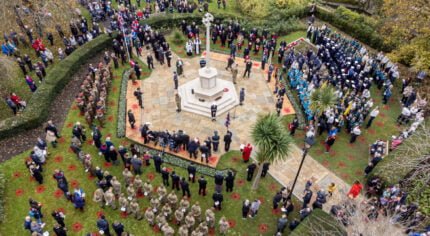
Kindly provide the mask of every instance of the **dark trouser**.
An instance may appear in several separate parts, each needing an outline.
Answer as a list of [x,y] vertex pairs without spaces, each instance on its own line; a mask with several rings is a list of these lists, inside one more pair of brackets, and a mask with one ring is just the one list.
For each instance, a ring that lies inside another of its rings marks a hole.
[[350,143],[354,143],[355,142],[357,137],[358,137],[358,135],[352,134],[351,136]]
[[248,212],[242,211],[242,218],[247,218]]
[[226,192],[232,192],[233,190],[233,186],[226,186]]
[[169,179],[168,178],[166,179],[163,178],[163,185],[168,186],[169,186]]
[[230,148],[230,142],[225,142],[225,152],[228,152]]
[[196,158],[197,160],[197,152],[189,152],[189,158],[191,159],[193,156],[195,160]]
[[157,173],[161,173],[161,166],[160,165],[156,165],[155,168]]
[[142,108],[143,108],[143,101],[141,97],[140,99],[138,99],[139,106]]
[[218,151],[219,143],[213,143],[213,148],[214,152],[217,152]]
[[244,71],[243,77],[245,77],[247,74],[248,79],[250,77],[250,73],[251,71],[247,69]]
[[294,136],[296,129],[297,128],[293,127],[290,132],[290,135],[293,136]]
[[253,177],[253,172],[248,171],[247,176],[247,181],[251,181]]
[[180,189],[179,186],[179,182],[173,182],[172,186],[172,190],[173,189],[179,190]]
[[371,125],[373,121],[373,120],[376,118],[371,116],[366,126],[366,128],[372,127],[371,126]]
[[199,195],[205,196],[206,194],[206,188],[199,187]]
[[267,172],[268,171],[263,169],[262,174],[261,172],[261,177],[264,178],[266,176]]
[[193,177],[190,177],[189,175],[189,181],[192,181],[190,182],[195,183],[195,174],[193,174]]
[[278,207],[278,202],[273,201],[273,209],[277,209]]
[[182,188],[183,196],[187,195],[187,197],[191,197],[190,190],[188,189],[183,189]]

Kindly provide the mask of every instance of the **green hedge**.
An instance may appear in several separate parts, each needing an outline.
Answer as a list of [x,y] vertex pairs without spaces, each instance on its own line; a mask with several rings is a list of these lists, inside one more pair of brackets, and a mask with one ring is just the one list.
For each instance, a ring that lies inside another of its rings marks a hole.
[[382,50],[386,51],[390,49],[384,44],[383,38],[377,33],[378,24],[375,20],[371,18],[347,9],[344,7],[338,7],[335,11],[331,11],[323,7],[317,6],[316,17],[331,24],[336,27],[348,34],[352,37],[378,50]]
[[124,70],[121,78],[121,82],[120,95],[118,103],[118,111],[117,132],[117,138],[121,138],[125,137],[126,129],[126,117],[127,115],[126,106],[127,98],[126,100],[127,92],[127,87],[130,74],[133,71],[130,69],[128,70]]
[[3,222],[3,221],[5,217],[5,212],[4,207],[5,199],[4,201],[5,195],[5,191],[6,181],[5,177],[3,173],[0,173],[0,223]]
[[86,61],[107,47],[111,42],[111,38],[107,35],[100,35],[100,36],[80,47],[70,55],[63,60],[54,65],[54,66],[49,72],[43,85],[39,87],[37,91],[32,96],[25,111],[19,116],[9,118],[0,122],[0,139],[4,138],[25,130],[34,128],[38,126],[46,120],[48,116],[51,103],[62,90],[71,80],[73,76]]
[[327,213],[319,209],[315,209],[312,213],[301,222],[297,228],[292,231],[291,236],[318,236],[322,235],[339,236],[346,236],[347,234],[343,226],[340,225],[337,220]]
[[[196,22],[196,24],[202,24],[203,13],[170,13],[165,15],[154,16],[147,19],[144,19],[139,22],[142,24],[149,24],[152,28],[161,29],[167,29],[178,28],[181,22],[184,20],[189,23]],[[216,21],[217,20],[234,19],[239,21],[245,19],[244,17],[229,13],[214,13],[213,15]]]

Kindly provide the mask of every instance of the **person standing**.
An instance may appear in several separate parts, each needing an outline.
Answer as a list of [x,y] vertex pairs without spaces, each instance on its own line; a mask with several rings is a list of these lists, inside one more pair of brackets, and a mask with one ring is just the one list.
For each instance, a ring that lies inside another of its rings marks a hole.
[[137,63],[139,62],[135,62],[134,64],[134,68],[135,74],[138,80],[140,80],[141,73],[141,69],[139,64]]
[[246,62],[245,69],[243,76],[244,79],[246,76],[246,74],[249,79],[250,77],[250,75],[252,66],[252,62],[251,60],[247,60]]
[[233,190],[235,177],[231,171],[228,171],[227,177],[225,178],[226,186],[226,192],[232,192]]
[[161,171],[163,183],[164,186],[169,186],[169,172],[166,167],[163,167]]
[[233,84],[236,84],[238,72],[238,64],[235,64],[235,65],[231,67],[232,78],[233,80]]
[[216,118],[217,106],[214,102],[211,107],[211,115],[212,121],[216,121]]
[[238,104],[242,106],[245,99],[245,88],[241,88],[240,92],[239,97],[240,104]]
[[213,150],[214,152],[218,152],[219,143],[220,139],[220,136],[218,135],[218,131],[214,131],[214,135],[212,136],[212,140]]
[[229,69],[233,69],[232,66],[234,64],[234,60],[233,56],[230,56],[228,59],[227,63],[227,67],[224,69],[228,70]]
[[117,236],[122,236],[124,232],[124,226],[121,222],[117,221],[116,220],[113,224],[112,222],[112,227],[115,232]]
[[262,178],[266,178],[265,177],[269,169],[270,164],[269,162],[265,162],[264,164],[263,162],[263,167],[261,175]]
[[154,65],[153,61],[154,61],[153,57],[149,52],[147,56],[147,61],[148,69],[150,70],[154,69]]
[[175,172],[174,170],[171,175],[172,183],[172,190],[175,189],[178,191],[179,191],[180,187],[179,188],[180,184],[180,178]]
[[176,63],[176,68],[178,76],[181,76],[183,72],[183,63],[181,59],[179,57]]
[[163,160],[159,155],[155,155],[153,159],[154,161],[154,165],[157,173],[161,173],[161,166],[164,161]]
[[287,215],[283,214],[281,218],[278,219],[277,226],[277,233],[279,233],[283,234],[288,222]]
[[101,215],[100,219],[97,222],[97,228],[98,228],[100,233],[104,235],[110,236],[111,235],[110,233],[109,226],[109,222],[106,220],[104,215]]
[[139,105],[142,109],[144,108],[143,105],[143,94],[139,87],[134,91],[134,95],[138,101]]
[[361,135],[361,131],[358,125],[357,124],[351,132],[351,136],[350,141],[349,143],[353,143],[355,142],[357,137],[360,135]]
[[256,168],[257,167],[255,163],[250,163],[252,164],[248,165],[247,170],[247,181],[251,181],[253,177],[254,172]]
[[267,82],[270,83],[271,82],[271,78],[274,71],[274,65],[272,64],[270,64],[268,71],[268,75]]
[[229,223],[225,217],[223,216],[222,216],[219,222],[219,231],[221,235],[226,235],[228,231],[228,230],[230,227]]
[[243,149],[242,152],[242,156],[244,163],[247,163],[249,161],[251,154],[253,148],[252,148],[251,144],[248,143]]
[[129,110],[128,111],[128,119],[132,129],[134,129],[135,121],[136,123],[135,117],[131,109]]
[[250,214],[251,218],[255,217],[257,215],[259,208],[261,204],[261,201],[257,199],[255,200],[251,203],[250,212]]
[[189,180],[187,181],[192,181],[190,182],[195,183],[196,170],[197,170],[194,164],[192,162],[187,168],[188,173],[189,177]]
[[174,85],[174,89],[177,90],[178,88],[178,74],[175,70],[173,78]]
[[184,197],[186,194],[189,199],[191,196],[189,188],[189,185],[185,178],[182,178],[181,182],[180,180],[180,184],[182,191]]
[[336,139],[336,135],[330,135],[325,141],[325,149],[326,149],[325,153],[329,153],[330,150],[332,145],[333,145]]
[[249,200],[247,199],[243,202],[242,209],[242,219],[246,219],[248,216],[250,209],[251,205]]
[[348,197],[352,199],[355,199],[360,193],[363,187],[361,183],[357,180],[356,180],[352,186],[349,192],[348,193]]
[[227,130],[227,133],[225,134],[223,138],[225,150],[225,152],[228,152],[230,148],[230,145],[232,141],[232,135],[233,135],[231,131]]
[[176,92],[175,95],[175,101],[177,109],[176,110],[178,113],[181,112],[181,95],[180,97],[179,93]]
[[299,125],[299,124],[298,120],[297,115],[292,122],[291,122],[289,126],[290,134],[292,136],[294,136],[295,132]]
[[369,120],[366,126],[366,130],[367,129],[370,127],[371,127],[373,120],[378,116],[379,112],[379,107],[377,106],[376,108],[371,111]]
[[222,210],[223,195],[219,192],[216,191],[212,196],[212,198],[214,202],[214,208],[218,210]]
[[199,180],[198,179],[199,189],[199,195],[205,196],[206,194],[207,180],[203,177],[205,176],[201,176]]

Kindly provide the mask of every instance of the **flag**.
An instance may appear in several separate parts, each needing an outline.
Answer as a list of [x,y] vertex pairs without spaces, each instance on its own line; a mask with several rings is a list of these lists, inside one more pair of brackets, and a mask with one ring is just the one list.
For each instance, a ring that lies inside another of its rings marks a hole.
[[229,111],[226,118],[225,125],[228,129],[229,128],[230,122],[230,116]]

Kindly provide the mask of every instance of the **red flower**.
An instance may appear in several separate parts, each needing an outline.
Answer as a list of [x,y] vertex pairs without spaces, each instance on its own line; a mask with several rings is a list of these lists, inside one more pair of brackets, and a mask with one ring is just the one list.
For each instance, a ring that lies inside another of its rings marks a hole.
[[155,178],[155,176],[152,172],[147,174],[147,178],[151,181]]
[[384,123],[380,121],[377,121],[376,124],[377,126],[382,127],[384,126]]
[[322,162],[323,166],[328,167],[330,166],[330,162],[326,160],[325,160]]
[[120,143],[124,146],[128,146],[129,144],[129,142],[125,140],[124,140]]
[[96,177],[94,176],[90,173],[88,176],[89,181],[90,180],[92,180]]
[[54,158],[54,162],[59,163],[63,161],[63,156],[59,155]]
[[290,113],[291,112],[290,108],[284,108],[284,112],[286,113]]
[[66,212],[64,208],[58,208],[57,210],[58,212],[62,212],[64,215]]
[[109,116],[108,117],[108,121],[112,122],[114,119],[115,118],[111,115]]
[[245,184],[245,180],[241,179],[240,178],[237,182],[237,185],[240,187],[244,185]]
[[43,193],[46,189],[44,185],[40,185],[38,186],[37,186],[35,191],[37,192],[35,193],[41,194],[39,193]]
[[112,89],[113,92],[115,92],[119,89],[115,86],[113,86]]
[[160,232],[160,228],[156,225],[154,225],[153,228],[152,228],[155,233],[159,233]]
[[239,193],[233,193],[231,196],[232,199],[235,200],[240,200],[241,197]]
[[336,152],[334,150],[330,150],[329,154],[331,157],[336,156]]
[[62,137],[58,139],[58,143],[64,143],[65,141],[65,139],[66,138]]
[[137,198],[144,198],[144,194],[142,192],[138,192],[136,195]]
[[73,110],[77,110],[79,108],[75,105],[74,105],[70,108]]
[[262,233],[266,233],[268,229],[268,225],[263,223],[264,224],[260,224],[259,227],[259,232]]
[[216,156],[212,156],[208,158],[210,164],[215,164],[217,162],[218,158]]
[[97,217],[100,218],[102,218],[100,217],[105,214],[104,213],[103,211],[99,211],[97,212],[96,213]]
[[29,179],[30,182],[34,182],[35,180],[36,179],[32,176],[30,176]]
[[105,162],[104,165],[104,167],[109,168],[113,165],[112,164],[111,162]]
[[232,156],[231,161],[236,163],[237,161],[238,163],[239,159],[238,157],[233,157]]
[[87,142],[88,145],[93,145],[93,140],[92,139],[88,139]]
[[72,180],[71,182],[71,186],[74,188],[78,187],[79,186],[79,182],[76,180]]
[[139,107],[139,105],[137,104],[133,104],[132,107],[133,110],[137,110]]
[[114,107],[115,106],[115,102],[113,101],[109,101],[109,105],[110,107]]
[[22,196],[24,194],[24,190],[22,189],[18,189],[15,191],[15,195],[18,197]]
[[217,235],[215,233],[215,229],[214,228],[210,228],[209,231],[209,235],[212,236]]
[[55,192],[54,190],[54,197],[57,198],[61,198],[63,195],[63,191],[59,189],[58,188]]
[[373,135],[374,134],[377,132],[373,129],[368,129],[368,133]]
[[120,217],[123,218],[127,218],[128,215],[127,212],[120,211]]
[[72,149],[70,147],[68,150],[69,153],[74,153]]
[[276,191],[278,188],[278,186],[274,183],[273,183],[269,185],[270,190],[272,191]]
[[16,178],[20,178],[22,175],[22,173],[18,171],[17,171],[13,173],[13,177]]
[[348,159],[351,161],[354,161],[356,158],[352,155],[348,155]]
[[67,125],[67,128],[72,128],[73,127],[73,123],[71,122],[70,121]]
[[338,163],[338,167],[341,168],[345,168],[346,167],[346,163],[342,161],[339,161]]
[[281,213],[281,209],[279,208],[275,209],[272,209],[272,214],[275,215],[279,215]]
[[229,219],[228,221],[230,228],[234,228],[236,225],[236,221],[233,219]]
[[72,164],[71,163],[68,167],[68,170],[73,171],[75,171],[77,167],[76,165]]
[[83,227],[81,223],[79,222],[75,222],[74,224],[73,222],[72,229],[74,232],[79,232],[81,231]]
[[173,170],[174,169],[170,167],[166,167],[166,169],[168,172],[172,172]]
[[258,198],[262,205],[265,201],[265,198],[261,196],[259,197]]

